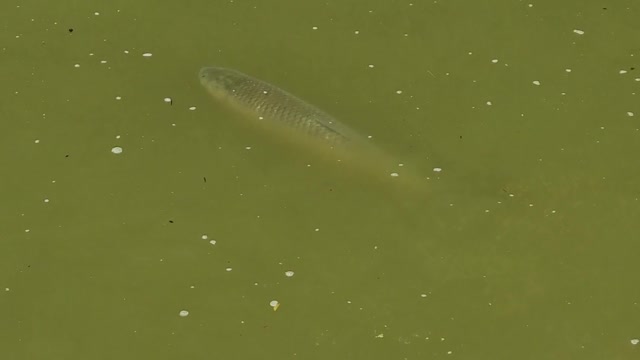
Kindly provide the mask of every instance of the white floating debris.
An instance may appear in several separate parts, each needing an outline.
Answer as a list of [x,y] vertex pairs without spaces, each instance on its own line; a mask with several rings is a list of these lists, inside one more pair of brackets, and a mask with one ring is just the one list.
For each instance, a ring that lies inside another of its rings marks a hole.
[[196,110],[196,107],[194,106],[192,106],[188,108],[190,109],[188,110],[192,111]]
[[402,94],[404,92],[401,90],[396,90],[397,95],[398,94]]
[[49,203],[49,199],[45,198],[44,201],[45,203]]
[[486,103],[489,107],[490,105],[491,107],[492,103],[491,101],[487,101]]
[[151,57],[152,55],[152,53],[143,53],[142,56],[145,57]]
[[579,35],[584,35],[585,32],[583,30],[575,29],[574,28],[573,32]]
[[374,68],[374,65],[373,64],[369,64],[368,67],[370,68]]
[[245,146],[246,151],[247,150],[251,150],[253,148],[250,146]]
[[381,333],[377,335],[376,334],[375,338],[384,338],[384,334]]
[[640,343],[640,339],[631,339],[630,341],[632,345],[638,345]]
[[181,317],[185,317],[189,315],[189,311],[185,310],[181,310],[179,313],[180,318]]
[[80,64],[74,64],[75,69],[76,68],[79,68],[80,66]]
[[206,240],[208,239],[208,235],[204,234],[201,236],[201,239]]
[[621,70],[620,69],[619,74],[626,74],[627,72],[627,70],[623,70],[625,69]]
[[424,293],[420,295],[422,298],[426,298],[427,296],[427,294],[424,294]]
[[216,245],[217,241],[215,240],[211,240],[208,242],[212,245]]
[[225,269],[227,272],[231,272],[233,270],[231,269],[233,268],[229,267]]
[[94,12],[95,17],[96,16],[99,16],[101,14],[98,12]]
[[635,78],[635,81],[640,82],[640,76],[639,78]]
[[354,34],[358,35],[360,32],[361,31],[358,30],[354,31]]
[[287,277],[291,277],[294,276],[294,272],[292,271],[286,271],[285,274]]
[[115,99],[117,100],[121,100],[122,99],[121,96],[116,96]]
[[434,170],[432,171],[437,172],[441,172],[442,170],[442,168],[436,167],[432,169]]
[[276,310],[280,307],[280,303],[276,300],[272,300],[272,302],[271,300],[269,304],[273,309],[273,311],[278,311]]
[[172,104],[172,99],[170,97],[166,97],[162,100],[166,103]]
[[120,147],[116,146],[111,149],[111,152],[114,154],[121,154],[123,151],[122,147]]
[[565,72],[570,73],[572,70],[573,69],[567,68],[566,67]]
[[634,113],[632,112],[627,112],[627,115],[630,117],[634,116]]
[[540,81],[535,80],[534,82],[533,80],[533,84],[539,86],[540,85]]
[[499,62],[499,60],[498,59],[494,59],[490,61],[495,64]]
[[41,142],[39,141],[41,140],[37,139],[33,142],[37,144]]
[[318,30],[318,27],[317,26],[313,26],[312,29],[313,30]]
[[394,177],[398,177],[399,175],[399,173],[395,172],[389,174],[391,175],[389,176]]

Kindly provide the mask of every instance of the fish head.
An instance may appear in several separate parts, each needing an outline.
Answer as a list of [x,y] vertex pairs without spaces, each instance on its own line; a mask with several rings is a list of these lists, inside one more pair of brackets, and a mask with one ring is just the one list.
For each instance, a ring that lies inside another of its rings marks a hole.
[[234,92],[235,83],[237,82],[237,76],[234,76],[235,71],[228,69],[216,67],[203,67],[199,73],[199,78],[201,83],[214,97],[223,98]]

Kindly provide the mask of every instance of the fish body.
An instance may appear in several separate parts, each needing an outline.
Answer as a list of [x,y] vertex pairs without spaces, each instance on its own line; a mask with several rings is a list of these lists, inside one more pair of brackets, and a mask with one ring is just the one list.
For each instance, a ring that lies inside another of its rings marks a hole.
[[345,146],[356,141],[362,141],[361,137],[353,130],[341,123],[325,112],[290,93],[278,87],[235,70],[218,67],[203,67],[199,73],[200,82],[214,98],[227,103],[236,109],[242,111],[259,120],[288,129],[299,135],[318,140],[332,147]]

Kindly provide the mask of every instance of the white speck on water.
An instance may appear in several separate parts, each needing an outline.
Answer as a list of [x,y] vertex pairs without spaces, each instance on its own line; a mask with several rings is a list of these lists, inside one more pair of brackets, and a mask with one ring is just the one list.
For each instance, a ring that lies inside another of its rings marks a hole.
[[384,338],[384,334],[382,333],[381,333],[377,335],[376,334],[375,338]]
[[122,99],[121,96],[116,96],[115,99],[117,100],[121,100]]
[[179,313],[180,318],[181,317],[185,317],[189,315],[189,311],[185,310],[181,310]]
[[101,60],[100,62],[101,64],[105,64],[108,62],[105,60]]
[[272,308],[276,309],[280,304],[277,300],[271,300],[269,304]]
[[[637,339],[631,339],[630,342],[632,345],[638,345],[640,343],[640,339],[635,338]],[[8,292],[8,289],[7,290]]]
[[318,30],[318,27],[317,26],[313,26],[312,29],[313,30]]
[[172,104],[172,99],[170,97],[166,97],[162,100],[166,103]]
[[152,57],[152,53],[143,53],[142,56],[145,57]]
[[5,288],[5,290],[6,292],[10,291],[10,288],[6,287],[8,288]]
[[566,67],[565,72],[569,73],[573,71],[571,70],[573,69],[567,68]]
[[321,229],[317,228],[316,227],[315,232],[319,232],[320,230]]
[[33,142],[37,144],[41,142],[39,141],[41,140],[37,139]]
[[96,16],[99,16],[101,14],[98,12],[94,12],[95,17]]
[[373,64],[369,64],[368,67],[370,68],[374,68],[374,65]]
[[250,146],[245,146],[246,151],[247,150],[251,150],[253,148]]
[[534,5],[530,3],[529,5],[528,3],[528,7],[530,7],[530,8],[534,6]]
[[229,267],[225,269],[227,272],[231,272],[233,270],[231,269],[233,268]]
[[394,177],[398,177],[399,175],[399,173],[395,172],[389,174],[391,175],[389,176]]
[[491,107],[492,103],[491,101],[487,101],[486,103],[489,107],[490,105]]
[[626,74],[627,72],[627,70],[623,70],[625,69],[621,70],[620,69],[619,74]]
[[533,84],[539,86],[540,85],[540,81],[535,80],[534,82],[533,80]]
[[294,272],[292,271],[286,271],[285,274],[287,277],[291,277],[294,276]]
[[114,138],[119,139],[121,138],[121,135],[115,135],[117,136]]
[[75,69],[76,68],[79,68],[80,66],[80,64],[74,64]]
[[422,298],[426,298],[428,295],[424,293],[420,295]]
[[396,94],[401,94],[404,92],[401,90],[396,90]]
[[634,115],[634,113],[632,112],[627,112],[627,114],[629,117],[633,117]]
[[635,78],[635,81],[640,82],[640,76],[639,78]]
[[579,35],[584,35],[585,32],[583,30],[575,29],[574,28],[573,32]]
[[114,154],[121,154],[123,151],[122,147],[120,147],[116,146],[111,149],[111,152]]
[[361,32],[359,30],[355,30],[354,33],[355,34],[357,35]]
[[45,203],[49,203],[49,199],[45,198],[44,201]]
[[442,168],[436,167],[432,169],[434,170],[432,171],[437,172],[441,172],[442,170]]
[[127,50],[122,51],[126,54],[129,54],[129,51]]
[[499,62],[499,60],[497,59],[493,59],[491,62],[495,64]]
[[204,234],[201,236],[201,239],[206,240],[208,239],[208,235]]
[[196,107],[194,106],[192,106],[188,108],[190,109],[188,110],[192,111],[196,110]]
[[29,233],[30,231],[30,229],[25,229],[25,233]]
[[208,242],[212,245],[216,245],[217,241],[215,240],[211,240]]

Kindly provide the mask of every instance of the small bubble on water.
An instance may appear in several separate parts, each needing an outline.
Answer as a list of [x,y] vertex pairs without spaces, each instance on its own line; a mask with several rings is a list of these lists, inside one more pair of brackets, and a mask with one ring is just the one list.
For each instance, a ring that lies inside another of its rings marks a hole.
[[181,317],[185,317],[189,315],[189,311],[185,310],[181,310],[179,313],[180,318]]

